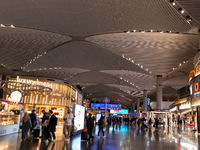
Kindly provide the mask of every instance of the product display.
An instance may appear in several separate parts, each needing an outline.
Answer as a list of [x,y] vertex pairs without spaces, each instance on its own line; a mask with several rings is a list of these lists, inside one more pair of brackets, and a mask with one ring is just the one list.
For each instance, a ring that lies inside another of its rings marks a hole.
[[0,126],[9,125],[19,124],[18,123],[19,115],[0,115]]

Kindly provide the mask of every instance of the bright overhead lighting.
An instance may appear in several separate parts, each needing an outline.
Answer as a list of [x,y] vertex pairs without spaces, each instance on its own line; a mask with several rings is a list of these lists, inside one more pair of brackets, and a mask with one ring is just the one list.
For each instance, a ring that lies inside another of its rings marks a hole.
[[176,3],[174,2],[171,4],[175,6]]
[[127,31],[127,33],[130,33],[130,31]]
[[159,32],[162,33],[163,33],[163,31]]
[[184,12],[184,10],[181,10],[182,15]]
[[12,28],[15,28],[15,26],[13,25],[9,26]]
[[136,32],[136,30],[133,30],[133,32]]
[[1,24],[0,26],[3,27],[5,27],[5,25]]
[[150,31],[153,32],[153,30]]
[[132,60],[132,63],[134,63],[134,60]]

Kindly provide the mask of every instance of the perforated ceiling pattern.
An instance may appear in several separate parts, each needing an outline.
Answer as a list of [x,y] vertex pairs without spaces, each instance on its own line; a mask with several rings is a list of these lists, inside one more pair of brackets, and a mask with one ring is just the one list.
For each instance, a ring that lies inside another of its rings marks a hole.
[[86,40],[97,44],[119,55],[123,55],[127,58],[133,60],[141,65],[145,68],[149,69],[154,74],[158,74],[163,75],[165,74],[180,63],[189,59],[195,56],[197,52],[198,46],[198,35],[194,35],[172,34],[150,33],[117,33],[113,34],[107,34],[94,36],[86,38]]
[[95,83],[100,85],[105,84],[121,84],[129,86],[129,84],[126,84],[128,83],[122,81],[118,78],[114,76],[108,74],[97,72],[99,71],[90,71],[92,72],[88,72],[80,74],[79,74],[73,77],[68,79],[67,81],[70,83],[78,83],[82,84],[87,83]]
[[175,0],[189,13],[190,13],[191,16],[200,23],[200,1],[198,0]]
[[86,72],[90,71],[88,70],[77,68],[55,68],[57,69],[53,68],[49,69],[50,68],[43,68],[43,70],[29,71],[24,74],[26,74],[34,76],[47,77],[59,79],[66,80],[71,77],[77,74],[85,72]]
[[59,47],[49,52],[44,56],[38,59],[27,67],[26,69],[29,70],[37,69],[42,68],[63,67],[66,68],[81,68],[91,70],[118,70],[116,69],[132,70],[143,73],[148,73],[142,69],[129,61],[128,61],[113,53],[102,48],[95,46],[94,45],[87,42],[72,42],[67,44],[66,44]]
[[0,27],[0,49],[1,47],[0,54],[1,56],[0,63],[5,65],[6,67],[7,68],[18,69],[24,65],[24,64],[40,54],[54,47],[71,40],[71,38],[70,37],[57,34],[36,30],[20,28],[19,28]]
[[145,29],[148,30],[169,30],[182,32],[183,31],[187,31],[190,29],[190,25],[186,21],[167,1],[163,0],[120,0],[116,1],[104,0],[89,0],[85,1],[77,0],[73,1],[59,0],[35,0],[33,1],[22,0],[18,1],[1,1],[1,7],[10,9],[4,9],[0,14],[1,23],[7,25],[14,24],[15,26],[33,28],[51,31],[53,32],[70,35],[89,35],[99,33],[117,31],[121,31],[134,29],[141,30]]
[[[104,71],[100,71],[102,72],[116,76],[122,80],[126,82],[130,85],[134,87],[136,86],[142,90],[149,90],[147,89],[152,88],[152,86],[156,84],[155,77],[150,75],[147,75],[135,72],[127,71],[121,71],[117,70],[113,71],[106,70]],[[133,84],[135,85],[132,85]]]

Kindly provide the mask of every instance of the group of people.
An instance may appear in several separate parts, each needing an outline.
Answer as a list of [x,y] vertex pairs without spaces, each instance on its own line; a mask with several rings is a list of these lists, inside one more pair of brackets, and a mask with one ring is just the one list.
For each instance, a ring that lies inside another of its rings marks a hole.
[[[43,139],[47,144],[53,137],[53,141],[54,143],[56,138],[55,135],[56,127],[57,123],[57,119],[55,115],[54,115],[52,110],[49,110],[49,112],[44,112],[46,111],[42,110],[43,115],[42,120],[42,136],[39,138],[43,138]],[[22,140],[23,142],[26,138],[27,134],[29,130],[29,128],[32,135],[33,135],[35,127],[36,127],[37,123],[37,117],[35,113],[35,110],[32,110],[32,112],[29,116],[27,112],[25,113],[22,119]]]

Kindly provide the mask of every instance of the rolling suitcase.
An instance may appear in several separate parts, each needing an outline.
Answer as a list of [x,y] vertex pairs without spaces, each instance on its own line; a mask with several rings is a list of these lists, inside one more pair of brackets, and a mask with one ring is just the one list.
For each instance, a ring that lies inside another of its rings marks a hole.
[[81,140],[87,140],[88,138],[88,136],[87,129],[83,129],[81,133]]
[[41,126],[37,125],[34,129],[33,132],[33,137],[37,138],[40,137],[41,130]]

